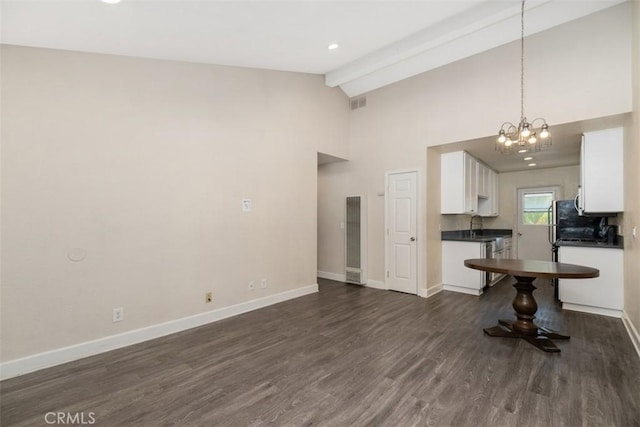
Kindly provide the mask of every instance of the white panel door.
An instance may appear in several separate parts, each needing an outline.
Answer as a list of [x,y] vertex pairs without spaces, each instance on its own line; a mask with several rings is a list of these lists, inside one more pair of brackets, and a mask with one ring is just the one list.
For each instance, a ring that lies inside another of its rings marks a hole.
[[517,230],[516,244],[517,246],[517,259],[524,259],[543,260],[552,261],[552,252],[551,243],[549,240],[550,208],[552,201],[556,199],[559,191],[559,187],[532,188],[518,189],[517,193],[518,201]]
[[417,234],[417,172],[406,172],[404,173],[389,173],[388,178],[387,205],[387,279],[387,289],[394,290],[413,294],[417,294],[417,246],[416,242]]

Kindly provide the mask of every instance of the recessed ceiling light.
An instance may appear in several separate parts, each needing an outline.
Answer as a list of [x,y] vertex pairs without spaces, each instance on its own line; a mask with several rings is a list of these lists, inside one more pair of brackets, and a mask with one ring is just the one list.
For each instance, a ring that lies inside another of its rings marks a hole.
[[529,163],[528,165],[529,167],[536,166],[536,163]]
[[121,2],[121,0],[100,0],[104,3],[111,4],[116,4]]
[[527,161],[531,160],[534,158],[532,157],[526,157],[522,160]]
[[338,48],[339,46],[340,45],[336,43],[332,43],[328,45],[327,49],[330,50],[334,50]]
[[517,152],[519,153],[524,153],[528,151],[526,149],[522,149]]

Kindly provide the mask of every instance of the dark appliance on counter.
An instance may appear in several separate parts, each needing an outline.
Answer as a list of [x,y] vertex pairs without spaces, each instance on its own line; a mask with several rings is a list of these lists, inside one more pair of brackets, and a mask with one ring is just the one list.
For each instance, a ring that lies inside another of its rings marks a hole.
[[[550,208],[549,241],[552,246],[552,261],[558,262],[558,247],[563,242],[580,242],[592,244],[614,244],[617,237],[617,227],[608,225],[608,218],[605,216],[581,216],[578,212],[575,200],[559,200],[554,202]],[[554,278],[553,283],[556,300],[558,298],[558,280]]]
[[552,222],[549,228],[549,243],[554,244],[558,241],[597,242],[601,241],[605,243],[608,239],[609,230],[613,227],[609,227],[607,217],[603,216],[580,216],[575,206],[575,200],[556,200],[551,207],[551,213],[550,218]]
[[608,217],[604,216],[580,216],[576,208],[574,200],[560,200],[554,202],[550,208],[551,212],[550,219],[552,222],[549,229],[549,241],[553,245],[560,241],[566,241],[609,244],[613,244],[617,233],[616,226],[612,226],[608,225]]

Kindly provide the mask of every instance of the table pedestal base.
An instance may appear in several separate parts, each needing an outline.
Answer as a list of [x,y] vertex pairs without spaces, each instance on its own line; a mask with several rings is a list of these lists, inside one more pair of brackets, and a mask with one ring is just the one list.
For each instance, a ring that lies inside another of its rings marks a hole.
[[488,336],[497,337],[521,338],[540,349],[546,352],[560,352],[560,350],[551,339],[569,339],[569,336],[560,334],[549,329],[537,326],[534,322],[537,304],[533,296],[533,292],[536,288],[532,283],[536,278],[530,277],[514,276],[518,282],[513,286],[517,289],[517,294],[513,301],[513,306],[516,316],[516,321],[499,320],[499,325],[489,328],[485,328],[484,331]]

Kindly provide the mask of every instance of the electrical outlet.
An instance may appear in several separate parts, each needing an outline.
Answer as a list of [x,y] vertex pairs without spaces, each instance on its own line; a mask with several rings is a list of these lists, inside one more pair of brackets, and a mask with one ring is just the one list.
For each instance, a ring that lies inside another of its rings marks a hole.
[[205,301],[206,303],[210,303],[212,300],[212,292],[207,292],[205,295]]
[[267,279],[262,279],[260,285],[261,289],[266,289],[267,287]]
[[255,282],[253,281],[249,281],[248,289],[252,291],[255,290]]
[[113,322],[119,322],[124,320],[124,309],[123,307],[113,308]]

